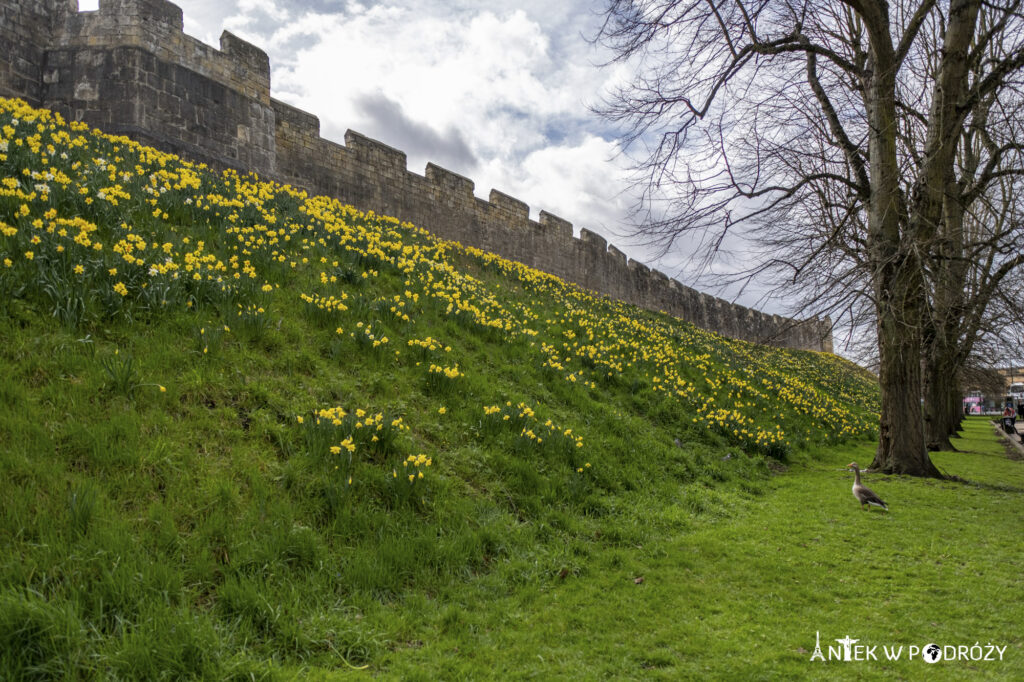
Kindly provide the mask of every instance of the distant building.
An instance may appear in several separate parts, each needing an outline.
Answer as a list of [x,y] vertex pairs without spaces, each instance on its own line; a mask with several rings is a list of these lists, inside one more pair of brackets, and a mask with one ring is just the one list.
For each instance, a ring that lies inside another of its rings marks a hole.
[[1012,398],[1016,404],[1024,400],[1024,367],[1011,367],[1000,370],[998,370],[1005,380],[1007,389],[1003,392],[1006,398]]
[[1015,406],[1024,401],[1024,366],[1011,366],[1002,368],[984,369],[972,369],[965,373],[965,395],[963,401],[964,413],[969,414],[989,414],[1001,412],[1007,401],[1012,400]]

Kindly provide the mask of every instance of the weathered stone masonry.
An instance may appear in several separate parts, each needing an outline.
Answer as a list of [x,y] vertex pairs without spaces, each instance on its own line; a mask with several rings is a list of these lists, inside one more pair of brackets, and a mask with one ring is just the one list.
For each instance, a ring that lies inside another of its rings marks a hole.
[[352,205],[412,222],[442,237],[491,251],[619,300],[668,313],[728,336],[791,348],[833,351],[829,319],[797,321],[752,310],[699,292],[628,258],[598,235],[583,228],[575,239],[571,223],[542,210],[537,221],[530,220],[527,204],[492,189],[487,201],[475,197],[473,181],[430,163],[422,175],[408,171],[405,153],[349,130],[342,145],[320,138],[318,118],[270,97],[270,62],[264,51],[224,31],[219,51],[183,33],[182,9],[166,0],[100,0],[99,11],[77,12],[77,0],[0,0],[0,95],[23,98],[33,105],[51,108],[70,118],[212,165],[249,171],[334,197]]

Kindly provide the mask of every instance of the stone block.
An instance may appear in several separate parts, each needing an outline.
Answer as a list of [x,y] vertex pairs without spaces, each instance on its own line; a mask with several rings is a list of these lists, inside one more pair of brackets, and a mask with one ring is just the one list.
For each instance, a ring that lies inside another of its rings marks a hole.
[[593,250],[603,252],[607,252],[607,241],[599,235],[583,227],[580,231],[580,237],[581,241]]
[[87,102],[91,101],[95,101],[99,99],[99,90],[98,83],[84,80],[76,83],[74,87],[74,99]]
[[616,266],[626,268],[628,259],[624,252],[620,250],[613,245],[609,245],[607,250],[610,258]]
[[315,138],[319,137],[320,129],[320,119],[314,115],[280,101],[272,98],[270,103],[275,115],[275,119],[278,126],[285,125],[301,135]]
[[643,263],[630,259],[628,262],[627,267],[634,277],[642,277],[646,278],[650,272],[650,268]]
[[463,176],[431,163],[427,163],[425,170],[425,177],[427,181],[440,188],[445,192],[450,193],[472,196],[475,186],[473,181]]
[[524,202],[492,188],[489,195],[489,199],[488,203],[492,206],[507,214],[515,221],[524,223],[528,221],[529,211],[529,206]]
[[265,51],[227,31],[223,31],[220,37],[220,48],[223,53],[232,57],[250,71],[250,75],[256,75],[252,82],[258,82],[262,85],[262,75],[267,77],[267,87],[269,92],[269,82],[270,66],[269,57]]
[[180,7],[166,0],[99,0],[99,10],[101,15],[114,17],[143,25],[153,23],[162,24],[179,32],[183,31],[183,14]]
[[542,210],[539,213],[539,226],[545,231],[556,235],[560,238],[567,241],[573,237],[572,223],[546,211]]
[[347,130],[344,137],[346,147],[352,150],[357,160],[370,165],[370,170],[383,174],[390,170],[406,170],[407,162],[405,153],[354,131]]

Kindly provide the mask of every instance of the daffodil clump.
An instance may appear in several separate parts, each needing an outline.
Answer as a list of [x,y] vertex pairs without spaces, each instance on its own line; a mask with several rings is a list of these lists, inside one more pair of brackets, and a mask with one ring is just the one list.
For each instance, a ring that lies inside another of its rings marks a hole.
[[426,505],[429,488],[429,477],[425,473],[433,465],[433,459],[425,454],[420,453],[416,455],[409,455],[402,463],[400,468],[394,467],[391,473],[393,493],[397,503],[411,504],[422,507]]
[[355,331],[350,332],[349,336],[355,340],[359,348],[363,351],[378,357],[380,353],[387,348],[391,340],[388,336],[373,328],[372,323],[357,322]]
[[267,312],[265,306],[258,303],[250,303],[248,304],[237,304],[236,321],[239,329],[251,339],[261,339],[268,329],[271,323],[271,319]]
[[356,454],[357,448],[351,435],[337,443],[329,446],[326,459],[333,475],[342,482],[342,490],[346,492],[351,490],[355,482],[355,471],[358,460]]
[[483,432],[489,437],[496,437],[503,433],[515,435],[511,447],[520,454],[537,453],[567,462],[574,468],[582,456],[584,439],[571,428],[561,427],[549,418],[542,422],[538,419],[534,408],[524,402],[519,402],[515,405],[509,400],[503,405],[496,404],[483,407]]
[[312,454],[318,453],[337,446],[338,442],[347,443],[352,446],[359,445],[369,455],[385,456],[396,452],[398,447],[396,443],[401,434],[410,430],[403,417],[381,411],[374,412],[360,408],[349,411],[340,406],[315,409],[310,415],[296,415],[296,422],[304,430],[307,451]]
[[195,335],[197,345],[197,352],[204,357],[209,357],[216,354],[220,349],[223,343],[225,336],[231,332],[231,327],[225,324],[210,323],[199,326],[196,330]]
[[430,336],[428,336],[423,339],[410,338],[407,342],[407,346],[412,349],[418,351],[418,357],[422,360],[428,360],[436,354],[441,353],[450,353],[452,349],[451,347]]
[[[424,479],[424,471],[432,465],[432,459],[421,453],[415,456],[411,455],[402,463],[403,468],[403,472],[409,484],[414,484]],[[393,475],[397,478],[397,471],[393,471]]]
[[460,380],[465,377],[465,373],[459,369],[459,365],[449,366],[436,365],[432,363],[428,367],[426,375],[426,384],[427,390],[434,394],[442,396],[446,396],[450,395],[457,390]]
[[345,302],[349,297],[347,293],[343,291],[339,296],[329,295],[323,295],[316,293],[311,295],[303,293],[299,296],[305,305],[305,310],[310,318],[325,326],[333,326],[343,318],[342,314],[349,309]]
[[[376,298],[371,305],[371,308],[379,319],[385,320],[403,326],[413,320],[408,313],[407,302],[400,293]],[[412,294],[406,290],[405,294],[409,297],[410,301],[418,301],[418,294]]]
[[[317,408],[310,413],[295,415],[295,423],[302,430],[307,456],[327,463],[329,471],[339,479],[344,491],[350,491],[361,479],[374,478],[373,471],[396,471],[389,462],[400,456],[404,446],[399,437],[410,430],[403,417],[361,409],[347,410],[340,406]],[[419,479],[423,478],[422,471],[434,462],[425,455],[408,456],[403,462],[403,468],[413,467]],[[403,489],[402,499],[409,499],[409,491]],[[423,493],[415,495],[420,502],[424,501],[425,497]]]
[[579,503],[587,499],[587,498],[595,486],[595,479],[593,470],[590,462],[586,462],[581,465],[576,467],[569,477],[568,490],[569,499],[575,503]]
[[520,430],[524,429],[527,425],[535,422],[536,416],[533,408],[524,402],[520,401],[514,407],[511,401],[507,401],[502,405],[496,404],[483,407],[483,413],[486,418],[484,423],[486,427],[490,427],[490,432],[495,433],[503,429]]
[[129,353],[120,353],[120,349],[115,349],[114,353],[100,357],[99,362],[106,376],[108,389],[112,392],[128,398],[133,397],[134,393],[141,385],[141,380],[138,375],[133,355]]
[[774,456],[780,456],[784,454],[789,444],[785,433],[777,425],[775,431],[765,430],[755,424],[753,420],[737,409],[715,409],[705,404],[698,409],[698,417],[693,417],[693,422],[722,435],[730,442]]

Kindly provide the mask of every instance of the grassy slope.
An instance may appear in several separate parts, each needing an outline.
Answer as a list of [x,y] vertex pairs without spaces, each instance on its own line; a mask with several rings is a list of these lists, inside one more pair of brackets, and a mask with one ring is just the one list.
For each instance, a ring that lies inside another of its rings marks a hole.
[[[801,674],[814,631],[911,642],[934,631],[936,640],[1007,642],[1011,583],[1020,552],[1008,543],[1020,527],[1019,492],[894,480],[893,515],[856,513],[836,443],[870,436],[874,398],[868,378],[834,357],[750,347],[660,316],[597,299],[533,271],[431,239],[413,229],[232,175],[218,178],[137,146],[75,129],[13,103],[3,103],[0,208],[0,338],[0,494],[0,536],[10,551],[0,558],[0,672],[5,676],[278,676],[357,673],[351,665],[400,676],[614,675]],[[1020,466],[989,454],[949,462],[952,474],[1019,486]],[[302,301],[301,293],[346,297],[347,310],[331,312]],[[338,427],[316,426],[315,410],[338,406],[350,414]],[[785,476],[770,476],[765,454],[795,464]],[[853,597],[894,591],[886,608]],[[359,410],[382,415],[382,431],[368,429]],[[887,558],[882,564],[853,560],[869,549]],[[966,593],[949,582],[983,573]],[[858,548],[850,524],[873,530]],[[434,363],[460,372],[451,378],[427,370]],[[960,536],[943,541],[955,513]],[[409,342],[441,338],[432,351]],[[343,441],[356,445],[351,464]],[[949,510],[951,498],[971,505]]]

